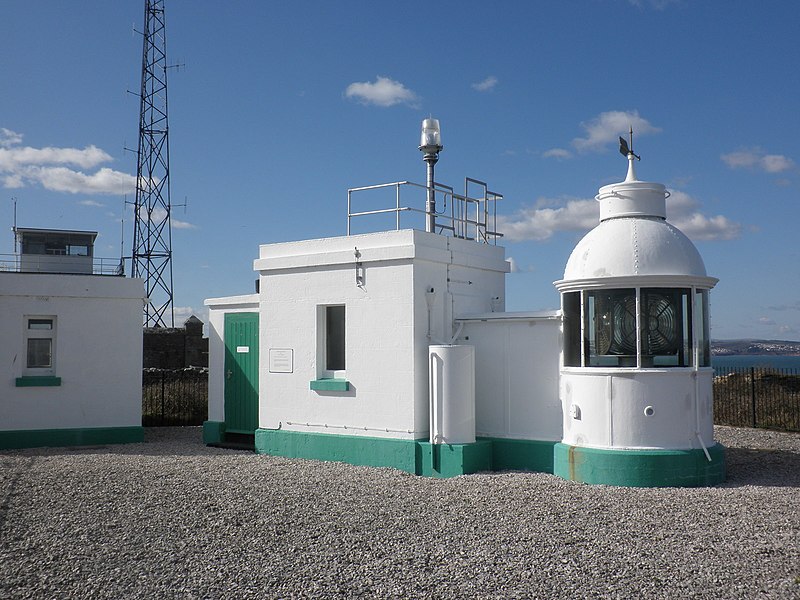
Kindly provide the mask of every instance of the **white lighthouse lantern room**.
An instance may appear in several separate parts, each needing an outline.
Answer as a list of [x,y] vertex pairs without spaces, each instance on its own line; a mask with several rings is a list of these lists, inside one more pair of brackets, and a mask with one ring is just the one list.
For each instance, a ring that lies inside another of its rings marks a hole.
[[561,477],[582,482],[642,486],[673,486],[712,485],[725,479],[724,449],[713,440],[712,386],[714,373],[710,365],[708,295],[718,280],[707,275],[700,253],[683,233],[666,221],[666,200],[669,195],[662,184],[638,181],[634,168],[636,157],[621,137],[621,150],[629,162],[626,180],[601,187],[596,198],[600,205],[600,223],[576,245],[568,260],[563,279],[554,283],[561,295],[563,340],[560,381],[564,439],[554,449],[554,472]]

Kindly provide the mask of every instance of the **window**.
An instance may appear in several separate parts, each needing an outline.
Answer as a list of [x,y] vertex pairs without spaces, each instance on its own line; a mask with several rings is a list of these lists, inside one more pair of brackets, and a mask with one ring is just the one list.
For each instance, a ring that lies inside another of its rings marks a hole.
[[564,343],[563,366],[663,368],[668,367],[688,367],[695,364],[695,350],[697,354],[697,364],[702,367],[710,365],[710,349],[708,329],[708,290],[694,290],[687,288],[616,288],[564,293],[562,300]]
[[24,375],[29,376],[52,376],[55,371],[55,317],[28,317],[25,319],[26,325],[25,339],[26,351],[26,357]]
[[590,291],[587,295],[587,303],[584,346],[588,357],[587,366],[632,367],[637,366],[636,347],[637,338],[636,325],[636,294],[634,289]]
[[696,330],[698,354],[697,364],[701,367],[707,367],[711,366],[711,362],[708,310],[708,290],[697,290],[695,294],[695,304],[694,311],[696,322]]
[[642,289],[641,294],[642,313],[641,317],[642,339],[642,367],[680,366],[691,366],[691,315],[689,307],[690,290],[682,289]]
[[317,309],[317,377],[321,379],[336,378],[345,378],[346,358],[346,310],[344,305],[319,305]]
[[581,311],[580,292],[571,292],[563,294],[562,309],[564,326],[564,365],[581,367],[581,349],[580,345],[581,333]]

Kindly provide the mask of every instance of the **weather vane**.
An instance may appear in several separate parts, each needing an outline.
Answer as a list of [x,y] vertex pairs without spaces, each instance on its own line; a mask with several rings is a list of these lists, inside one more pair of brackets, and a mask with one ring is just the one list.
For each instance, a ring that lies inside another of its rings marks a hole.
[[630,142],[630,146],[624,138],[620,136],[619,139],[620,146],[619,150],[622,155],[627,157],[631,155],[637,159],[637,160],[641,160],[640,157],[633,152],[633,131],[631,125],[629,130]]

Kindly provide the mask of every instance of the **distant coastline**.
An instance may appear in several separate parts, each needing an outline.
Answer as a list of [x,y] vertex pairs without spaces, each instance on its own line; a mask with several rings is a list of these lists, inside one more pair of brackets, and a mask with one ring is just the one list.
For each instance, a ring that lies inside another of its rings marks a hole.
[[711,352],[713,356],[723,357],[732,356],[800,356],[800,341],[795,341],[741,339],[743,340],[711,340]]

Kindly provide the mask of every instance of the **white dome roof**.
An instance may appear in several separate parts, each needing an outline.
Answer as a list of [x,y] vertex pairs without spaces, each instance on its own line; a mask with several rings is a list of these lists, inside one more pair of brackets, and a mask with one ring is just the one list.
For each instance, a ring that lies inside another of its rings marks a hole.
[[603,281],[612,278],[641,278],[643,284],[659,282],[664,285],[699,285],[712,288],[717,280],[707,276],[703,260],[692,242],[680,230],[665,221],[665,200],[668,194],[662,184],[637,181],[633,166],[633,155],[629,154],[629,170],[625,182],[602,186],[596,199],[600,202],[600,223],[579,242],[571,254],[566,266],[563,280],[556,282],[557,288],[563,291],[580,287],[610,284],[636,285],[636,281]]
[[578,280],[605,277],[621,277],[654,275],[671,276],[707,277],[702,258],[693,244],[681,231],[658,217],[626,217],[608,219],[602,222],[579,242],[570,256],[564,274],[564,280]]

